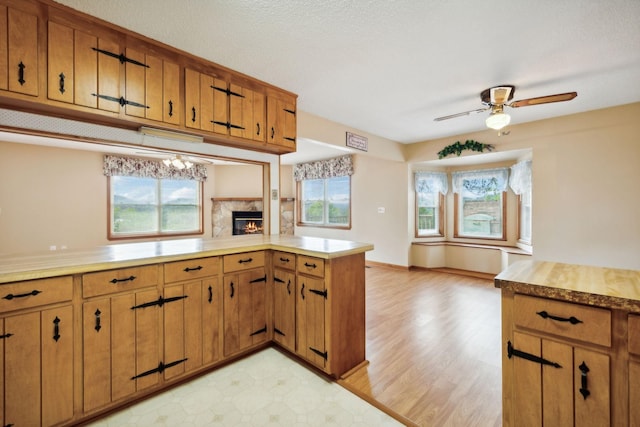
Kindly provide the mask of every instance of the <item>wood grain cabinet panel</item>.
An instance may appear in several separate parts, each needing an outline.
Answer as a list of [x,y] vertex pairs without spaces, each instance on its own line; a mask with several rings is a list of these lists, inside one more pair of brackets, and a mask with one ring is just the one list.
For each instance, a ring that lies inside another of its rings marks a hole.
[[[296,277],[294,271],[281,268],[274,268],[273,279],[273,322],[274,332],[273,337],[274,341],[291,352],[295,353],[296,333]],[[287,258],[295,258],[295,255],[288,254]]]
[[294,152],[296,148],[297,122],[296,109],[296,104],[294,100],[285,100],[271,96],[267,97],[267,142],[274,145],[283,147]]
[[38,13],[33,4],[25,3],[19,7],[13,6],[6,7],[0,14],[0,19],[5,19],[3,27],[7,29],[6,47],[0,49],[7,52],[7,61],[5,70],[1,71],[2,74],[6,73],[8,81],[0,84],[0,88],[8,88],[9,91],[38,97],[39,91],[38,54],[39,50],[38,37]]

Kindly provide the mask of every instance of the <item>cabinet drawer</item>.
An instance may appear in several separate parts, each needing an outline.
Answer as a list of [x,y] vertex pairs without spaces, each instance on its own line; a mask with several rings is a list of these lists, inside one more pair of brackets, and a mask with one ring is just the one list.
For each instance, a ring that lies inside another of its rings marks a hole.
[[128,290],[157,285],[158,281],[158,265],[147,266],[127,268],[84,274],[82,278],[83,297],[85,298]]
[[300,255],[297,258],[297,268],[298,272],[311,275],[318,277],[324,277],[324,259]]
[[251,268],[261,267],[265,264],[264,259],[265,261],[264,251],[257,251],[253,252],[248,252],[237,254],[224,256],[223,262],[224,273],[253,269]]
[[73,281],[71,276],[62,276],[53,278],[41,279],[0,285],[0,313],[10,311],[71,300],[73,293]]
[[628,350],[629,352],[640,356],[640,315],[628,315]]
[[291,253],[277,251],[273,251],[273,266],[276,268],[280,268],[290,270],[295,270],[296,264],[296,255]]
[[218,274],[219,266],[219,257],[210,257],[208,258],[203,258],[167,263],[164,264],[164,279],[165,283],[169,283],[213,276]]
[[518,326],[536,330],[542,332],[605,346],[611,346],[611,312],[606,309],[524,295],[514,295],[514,323]]

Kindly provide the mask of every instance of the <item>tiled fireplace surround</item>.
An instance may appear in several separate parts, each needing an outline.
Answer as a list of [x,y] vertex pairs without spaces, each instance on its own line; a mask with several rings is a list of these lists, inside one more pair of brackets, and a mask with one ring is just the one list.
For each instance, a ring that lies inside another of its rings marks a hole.
[[[213,237],[225,237],[232,236],[233,225],[232,224],[232,211],[263,211],[263,200],[260,198],[212,198],[212,231]],[[280,202],[280,234],[285,235],[294,235],[294,198],[283,198]]]

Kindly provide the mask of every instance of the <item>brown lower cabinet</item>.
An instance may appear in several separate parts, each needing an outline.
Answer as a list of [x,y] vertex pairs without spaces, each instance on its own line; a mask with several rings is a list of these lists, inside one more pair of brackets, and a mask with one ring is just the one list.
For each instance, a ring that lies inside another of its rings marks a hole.
[[279,251],[259,250],[224,255],[82,273],[66,276],[2,284],[0,290],[0,419],[1,425],[32,426],[72,425],[107,412],[267,345],[271,341],[331,376],[338,377],[365,361],[364,318],[364,253],[328,259]]

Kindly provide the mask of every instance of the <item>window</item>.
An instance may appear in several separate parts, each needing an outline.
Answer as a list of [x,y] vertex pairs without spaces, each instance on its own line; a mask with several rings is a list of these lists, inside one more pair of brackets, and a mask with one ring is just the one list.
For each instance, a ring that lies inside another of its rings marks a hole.
[[455,237],[463,237],[493,239],[506,239],[505,203],[504,202],[506,186],[509,171],[505,168],[474,171],[454,172],[452,178],[454,193],[456,193],[455,202]]
[[350,208],[351,182],[350,177],[353,173],[352,155],[348,155],[337,158],[301,164],[297,164],[294,169],[294,177],[297,183],[297,192],[298,196],[297,213],[298,220],[297,225],[302,226],[308,226],[342,228],[351,228],[351,222]]
[[155,161],[105,156],[105,173],[108,177],[109,201],[109,239],[174,235],[199,234],[203,233],[202,182],[206,177],[206,168],[202,165],[193,165],[194,170],[179,170]]
[[448,190],[447,173],[435,172],[416,172],[415,175],[416,225],[416,237],[437,236],[444,236],[444,195]]
[[527,160],[518,163],[511,167],[511,173],[509,181],[509,185],[518,197],[518,240],[527,244],[531,244],[532,238],[532,199],[531,170],[532,164],[531,160]]
[[309,225],[339,227],[350,227],[350,176],[342,176],[333,178],[305,180],[299,182],[300,218],[299,225]]

